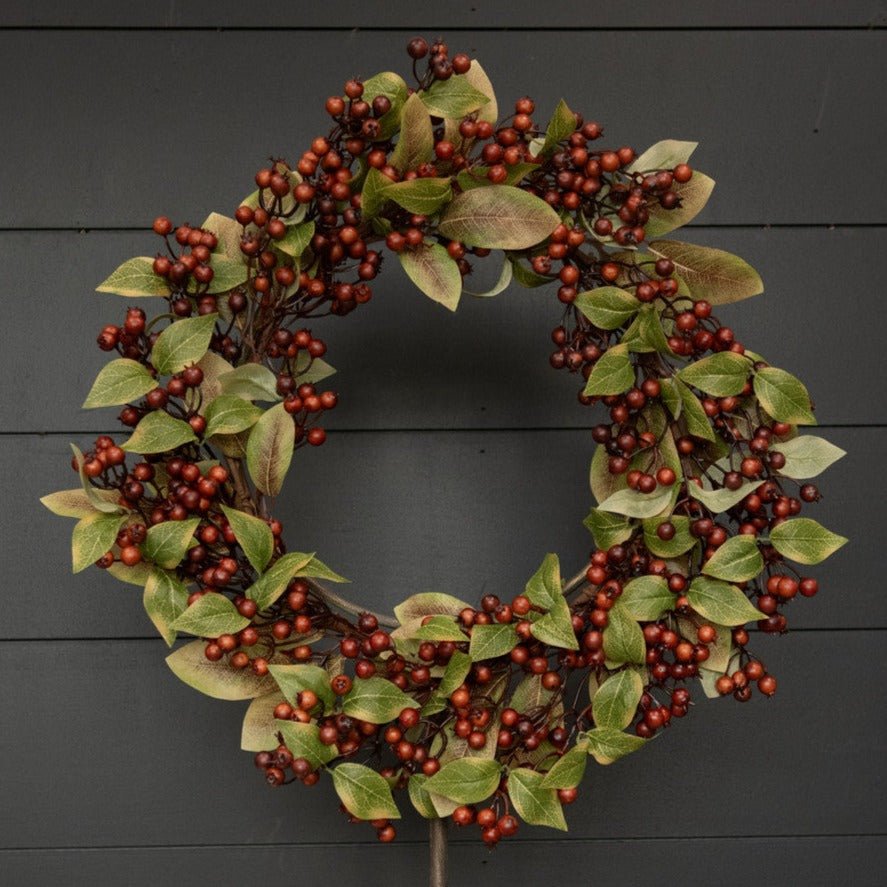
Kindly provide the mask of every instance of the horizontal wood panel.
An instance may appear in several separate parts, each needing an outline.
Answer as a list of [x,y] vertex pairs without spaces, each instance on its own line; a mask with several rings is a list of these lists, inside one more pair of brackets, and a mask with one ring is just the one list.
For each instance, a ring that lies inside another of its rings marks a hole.
[[[253,170],[270,154],[293,157],[319,129],[327,127],[322,101],[349,76],[406,66],[403,32],[268,32],[8,31],[0,34],[0,76],[17,86],[0,95],[0,115],[29,137],[8,140],[0,176],[0,227],[141,226],[160,212],[197,221],[210,210],[230,210],[252,187]],[[864,174],[887,137],[887,118],[870,110],[879,107],[887,63],[887,34],[881,31],[614,32],[598,36],[567,29],[541,40],[535,31],[465,32],[451,43],[477,53],[496,85],[503,109],[528,90],[534,93],[543,118],[563,94],[576,109],[605,123],[613,143],[643,146],[666,137],[700,140],[697,164],[720,182],[718,196],[700,220],[713,223],[887,222],[883,180]],[[268,59],[281,98],[270,100],[250,68],[257,59]],[[651,61],[636,69],[638,57]],[[630,95],[644,95],[633,106]]]
[[[0,688],[4,724],[0,744],[4,766],[4,802],[0,810],[0,843],[4,848],[151,846],[161,844],[264,844],[375,840],[371,829],[345,825],[327,779],[314,788],[268,789],[238,744],[244,704],[212,701],[180,683],[165,667],[163,642],[0,643],[0,666],[5,675],[28,675],[26,680],[7,679]],[[741,704],[729,699],[701,701],[689,716],[639,753],[611,767],[593,766],[578,801],[569,812],[572,838],[820,835],[884,833],[887,822],[884,763],[887,748],[879,699],[885,662],[883,632],[828,633],[800,634],[775,644],[767,664],[782,682],[777,698]],[[405,809],[400,834],[408,840],[424,839],[425,825]],[[549,841],[562,837],[555,832],[525,827],[524,835]]]
[[[716,872],[719,887],[784,887],[788,884],[803,884],[807,887],[832,887],[851,874],[853,887],[883,887],[883,868],[887,858],[887,839],[882,837],[736,838],[723,839],[552,841],[542,847],[535,841],[513,839],[492,854],[466,834],[453,833],[450,848],[450,884],[524,884],[529,871],[543,872],[550,883],[579,883],[585,872],[593,872],[594,883],[662,885],[668,873],[679,872],[692,879],[694,872]],[[226,883],[252,883],[258,872],[270,881],[296,878],[303,883],[323,882],[334,872],[336,881],[393,887],[414,887],[427,881],[427,848],[418,843],[399,842],[389,847],[378,845],[335,845],[335,863],[331,863],[331,847],[298,845],[267,847],[188,847],[29,851],[0,851],[0,862],[12,883],[26,883],[34,887],[54,887],[63,882],[70,887],[125,883],[130,887],[152,887],[164,883],[199,884],[210,878],[224,877]]]
[[[452,433],[348,434],[334,435],[321,450],[299,450],[284,492],[272,510],[285,524],[284,535],[292,549],[312,551],[353,581],[346,594],[369,608],[386,611],[414,592],[442,589],[473,602],[489,591],[508,597],[518,593],[548,551],[560,553],[564,575],[571,575],[586,562],[593,543],[581,523],[592,501],[585,477],[593,443],[585,432],[456,432]],[[70,576],[69,534],[74,522],[49,515],[36,500],[39,494],[76,485],[64,436],[37,437],[0,437],[0,464],[29,467],[9,472],[6,495],[16,508],[0,511],[3,571],[9,588],[19,589],[21,605],[7,609],[0,627],[3,638],[152,637],[156,634],[142,610],[139,590],[94,569]],[[821,479],[825,501],[807,512],[852,541],[824,564],[806,571],[820,579],[822,590],[814,600],[799,599],[785,611],[793,628],[887,628],[887,600],[877,580],[881,552],[870,544],[874,533],[887,522],[887,501],[883,481],[873,481],[863,502],[858,487],[867,467],[887,460],[887,431],[880,429],[829,429],[823,433],[850,453]],[[45,589],[53,605],[36,611],[32,605]],[[32,551],[39,538],[39,565],[20,553]],[[761,650],[771,649],[767,638],[759,642]]]
[[640,0],[628,6],[593,3],[578,5],[557,0],[542,7],[526,1],[510,3],[506,13],[500,4],[478,0],[451,0],[444,5],[389,0],[385,5],[345,0],[331,4],[301,3],[283,7],[251,8],[236,0],[151,4],[113,0],[82,0],[75,5],[59,4],[50,0],[7,0],[0,15],[0,27],[264,27],[415,28],[424,33],[474,27],[496,28],[543,27],[589,28],[774,27],[878,26],[887,23],[887,11],[880,0],[818,0],[814,2],[773,4],[767,0],[746,0],[740,5],[692,0]]
[[[311,327],[328,342],[328,359],[340,372],[327,383],[340,393],[340,405],[327,421],[330,428],[586,427],[601,419],[602,410],[583,408],[575,400],[580,377],[549,368],[550,332],[563,315],[553,289],[528,290],[515,285],[495,299],[464,299],[455,316],[421,295],[390,257],[375,285],[375,299],[348,318],[325,318]],[[719,310],[746,345],[805,380],[817,404],[820,423],[887,423],[887,401],[875,388],[869,397],[847,396],[883,372],[879,343],[887,337],[887,318],[870,268],[887,246],[887,229],[695,229],[682,236],[741,254],[759,269],[767,287],[765,295]],[[0,427],[7,431],[104,430],[115,426],[115,410],[81,411],[80,407],[95,375],[109,358],[93,344],[102,324],[121,321],[131,301],[93,292],[96,285],[128,257],[153,253],[155,236],[139,232],[8,232],[0,234],[0,259],[15,285],[9,296],[19,306],[15,333],[0,352],[0,373],[7,382],[0,398]],[[478,277],[496,277],[498,258],[477,265]],[[162,303],[155,301],[145,308],[155,314]],[[47,262],[60,271],[46,278]]]

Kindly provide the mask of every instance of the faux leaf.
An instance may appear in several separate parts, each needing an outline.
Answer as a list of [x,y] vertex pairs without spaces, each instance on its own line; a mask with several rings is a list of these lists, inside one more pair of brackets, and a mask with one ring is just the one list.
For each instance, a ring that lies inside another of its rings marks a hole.
[[485,758],[465,757],[446,764],[427,781],[426,786],[428,791],[441,795],[460,804],[470,804],[482,802],[496,791],[500,778],[500,766],[497,761]]
[[601,396],[621,394],[633,386],[635,379],[635,370],[626,345],[620,344],[612,347],[603,354],[595,364],[589,376],[583,393],[588,396]]
[[[205,289],[205,293],[216,295],[229,292],[245,283],[248,277],[248,269],[244,262],[243,257],[229,258],[222,255],[217,255],[212,259],[213,278]],[[196,292],[197,286],[192,283],[190,290]]]
[[394,719],[406,708],[419,708],[418,704],[394,684],[382,677],[374,676],[366,679],[357,679],[343,701],[343,710],[347,715],[376,724],[383,724]]
[[158,410],[147,414],[142,418],[130,437],[121,447],[126,451],[147,454],[159,453],[175,449],[184,444],[197,441],[196,436],[188,423],[179,419],[175,419],[166,412]]
[[555,606],[558,600],[562,600],[562,588],[559,559],[557,555],[549,553],[545,557],[541,565],[527,583],[525,587],[525,594],[534,605],[548,610]]
[[635,528],[625,517],[601,510],[597,508],[592,508],[583,523],[591,533],[598,548],[605,551],[612,546],[625,541],[633,534]]
[[432,215],[452,197],[452,190],[449,178],[435,178],[428,177],[409,180],[389,185],[385,190],[385,197],[393,201],[409,212],[428,216]]
[[478,292],[464,289],[465,294],[478,298],[488,298],[493,297],[504,291],[509,285],[513,277],[514,266],[510,260],[506,256],[503,261],[501,272],[497,280],[489,289]]
[[162,569],[152,568],[144,587],[143,604],[147,614],[168,646],[172,646],[178,634],[171,624],[187,609],[188,592],[186,587],[173,575]]
[[762,571],[764,564],[755,536],[740,534],[728,539],[717,549],[712,557],[703,565],[702,570],[707,575],[730,582],[743,582],[753,579]]
[[375,97],[382,95],[386,96],[391,102],[391,108],[378,120],[380,127],[379,138],[384,139],[390,138],[398,129],[403,108],[408,96],[408,88],[401,76],[393,72],[382,72],[364,81],[364,91],[362,99],[371,105]]
[[374,770],[364,765],[353,763],[341,763],[332,770],[333,785],[345,808],[354,816],[363,820],[386,819],[399,819],[400,815],[392,796],[388,782]]
[[180,647],[166,658],[166,663],[177,677],[185,683],[203,693],[214,698],[234,701],[254,698],[266,694],[274,689],[274,682],[270,676],[258,677],[249,669],[233,669],[225,662],[212,662],[204,656],[205,644],[201,639]]
[[505,185],[491,185],[487,187],[472,189],[456,196],[444,211],[440,219],[439,230],[442,235],[474,247],[522,250],[534,245],[545,239],[561,221],[554,210],[540,198],[516,187]]
[[624,587],[622,593],[618,599],[617,606],[633,620],[644,621],[654,621],[660,619],[663,614],[671,610],[674,606],[676,598],[669,588],[666,580],[660,576],[648,575],[638,577],[629,581]]
[[405,250],[398,254],[403,269],[413,282],[426,296],[454,312],[457,308],[462,288],[462,278],[458,265],[443,246],[436,244],[422,244],[414,249]]
[[584,775],[588,758],[588,754],[585,746],[577,744],[558,759],[545,776],[541,784],[543,788],[564,789],[574,788],[580,784]]
[[168,296],[170,292],[169,281],[153,273],[153,259],[149,257],[138,257],[126,261],[113,272],[110,276],[97,287],[97,292],[106,292],[128,297],[161,296]]
[[112,361],[104,366],[101,370],[83,404],[84,409],[119,405],[131,402],[157,387],[157,383],[145,366],[136,361],[125,358],[121,358]]
[[422,592],[409,597],[394,608],[395,617],[401,624],[430,615],[448,615],[455,616],[470,605],[465,602],[448,594],[437,592]]
[[547,127],[543,143],[537,156],[546,156],[554,152],[560,142],[566,139],[575,132],[577,124],[576,116],[562,98],[558,104]]
[[644,227],[648,239],[658,238],[692,221],[706,206],[715,186],[715,180],[695,169],[691,179],[684,183],[674,183],[671,189],[680,198],[680,204],[672,209],[666,209],[656,202],[648,207],[649,218]]
[[181,521],[166,521],[149,527],[142,547],[142,551],[147,560],[164,569],[172,569],[178,566],[188,549],[194,533],[200,522],[200,518],[196,517]]
[[251,427],[264,414],[261,409],[250,402],[234,395],[220,395],[209,403],[204,415],[207,423],[204,436],[208,438],[216,434],[235,434]]
[[628,610],[621,608],[618,604],[609,611],[609,622],[603,633],[604,652],[608,660],[620,663],[645,664],[646,648],[643,633],[636,619],[629,614]]
[[335,696],[330,685],[330,677],[325,669],[313,664],[295,664],[291,665],[269,665],[270,674],[287,701],[292,705],[297,704],[299,694],[305,690],[309,690],[315,694],[324,706],[324,710],[331,709],[335,702]]
[[630,753],[640,749],[646,741],[640,737],[626,733],[621,730],[607,727],[596,727],[585,734],[588,741],[587,751],[601,764],[607,765]]
[[249,363],[237,367],[219,377],[219,383],[222,394],[235,396],[247,400],[273,401],[279,399],[276,389],[276,377],[269,369],[259,364]]
[[[649,551],[658,557],[673,558],[685,553],[696,544],[696,540],[690,532],[690,519],[680,515],[672,515],[667,518],[648,518],[643,522],[644,532],[644,542]],[[667,541],[660,538],[657,532],[658,527],[663,523],[671,523],[675,530],[674,536]]]
[[292,458],[295,441],[295,428],[292,416],[287,413],[281,403],[266,411],[253,427],[247,443],[247,464],[251,478],[259,491],[268,495],[273,496],[280,492]]
[[626,172],[650,172],[662,170],[671,170],[680,164],[687,163],[695,150],[698,146],[698,142],[681,141],[670,139],[657,142],[637,157],[627,168]]
[[415,169],[423,163],[430,160],[433,152],[434,140],[430,115],[419,94],[413,94],[406,101],[403,107],[399,139],[390,158],[391,165],[401,173]]
[[726,351],[708,356],[685,367],[678,374],[679,380],[685,383],[716,397],[725,397],[739,394],[745,385],[751,370],[751,363],[745,356]]
[[757,272],[741,258],[721,250],[672,240],[654,240],[649,245],[650,251],[656,255],[672,259],[677,272],[684,281],[695,299],[705,299],[715,306],[738,301],[763,292],[763,283]]
[[[83,488],[76,488],[71,490],[60,491],[41,497],[40,502],[53,513],[60,516],[81,518],[96,512],[96,508],[92,499]],[[119,498],[119,493],[114,489],[109,491],[94,489],[94,491],[104,504],[109,506],[107,513],[119,512],[116,502]]]
[[525,768],[519,768],[510,771],[508,778],[508,792],[515,809],[522,819],[529,824],[543,826],[566,831],[567,827],[556,789],[543,787],[544,774]]
[[207,592],[188,607],[171,625],[173,629],[206,638],[216,638],[224,634],[235,634],[250,624],[250,620],[240,615],[234,605],[225,595],[215,592]]
[[319,739],[319,729],[316,724],[287,721],[280,721],[278,728],[283,737],[284,743],[296,760],[300,758],[306,760],[314,771],[333,760],[338,755],[335,745],[326,745]]
[[622,337],[621,343],[627,346],[630,352],[641,353],[647,353],[656,352],[664,354],[670,353],[670,351],[659,314],[655,306],[647,304],[641,306],[634,320]]
[[475,88],[465,75],[456,75],[444,80],[434,81],[429,88],[419,93],[421,99],[431,114],[437,117],[454,119],[461,118],[487,104],[490,100],[483,92]]
[[694,483],[688,483],[688,491],[690,496],[701,502],[714,512],[720,512],[731,508],[760,486],[760,482],[749,481],[734,490],[725,487],[717,490],[709,490],[698,486]]
[[779,470],[779,474],[798,480],[816,477],[826,469],[844,456],[846,452],[823,438],[813,435],[803,435],[784,442],[777,442],[772,447],[772,451],[781,453],[786,457],[785,465]]
[[743,592],[735,586],[723,581],[708,578],[704,576],[698,576],[692,581],[687,596],[691,606],[703,617],[720,625],[729,626],[737,626],[765,618],[764,614],[755,608]]
[[439,615],[428,617],[428,622],[420,626],[412,636],[420,640],[466,642],[468,638],[460,627],[456,624],[453,617]]
[[425,787],[428,778],[420,772],[410,775],[407,787],[410,799],[414,807],[420,815],[427,819],[439,819],[437,811],[431,796]]
[[72,535],[72,558],[73,572],[78,573],[94,563],[110,550],[115,542],[117,534],[126,519],[124,514],[108,514],[96,511],[80,519],[74,528]]
[[643,681],[636,671],[629,669],[624,669],[606,679],[594,695],[592,702],[592,713],[596,727],[621,730],[629,725],[633,719],[639,702],[643,693]]
[[813,519],[805,518],[792,518],[781,523],[770,531],[770,542],[779,553],[793,561],[807,565],[818,564],[846,544],[847,539],[828,530]]
[[198,362],[207,351],[218,316],[217,313],[178,320],[166,327],[155,342],[151,354],[152,363],[160,375],[172,375],[178,373],[190,364]]
[[277,736],[282,722],[274,717],[274,711],[277,705],[284,700],[282,694],[275,692],[270,692],[251,701],[244,716],[241,732],[241,750],[254,752],[275,750],[279,744]]
[[628,488],[616,491],[598,505],[601,510],[623,515],[632,518],[649,518],[659,514],[667,505],[672,495],[672,488],[660,486],[654,492],[647,494]]
[[279,598],[292,578],[313,559],[313,554],[290,552],[283,555],[251,586],[246,590],[245,594],[256,602],[257,606],[260,611],[268,608]]
[[686,384],[679,379],[674,379],[674,385],[682,405],[682,413],[687,430],[690,435],[703,439],[713,441],[716,437],[710,421],[699,400]]
[[222,509],[234,533],[238,543],[249,561],[256,571],[260,573],[264,570],[271,558],[274,550],[274,541],[272,532],[267,522],[262,519],[222,504]]
[[534,622],[531,627],[531,632],[535,638],[549,645],[563,649],[570,649],[574,650],[579,648],[572,622],[571,611],[565,599],[561,596],[557,600],[554,606],[540,619]]
[[280,240],[272,242],[275,247],[293,258],[299,259],[310,244],[315,231],[315,221],[307,221],[294,225],[288,226],[284,237]]
[[621,326],[639,311],[641,304],[631,293],[614,286],[602,286],[589,291],[578,293],[574,304],[597,328],[609,330],[616,329]]
[[756,371],[753,384],[755,393],[768,414],[777,421],[802,425],[816,425],[816,420],[812,411],[809,395],[803,383],[790,373],[774,367],[766,367]]
[[369,168],[361,193],[361,207],[363,218],[370,219],[376,216],[387,200],[387,189],[393,184],[391,180],[373,167]]
[[518,638],[514,626],[509,624],[491,624],[473,626],[469,650],[469,654],[474,662],[500,657],[508,653],[518,644]]

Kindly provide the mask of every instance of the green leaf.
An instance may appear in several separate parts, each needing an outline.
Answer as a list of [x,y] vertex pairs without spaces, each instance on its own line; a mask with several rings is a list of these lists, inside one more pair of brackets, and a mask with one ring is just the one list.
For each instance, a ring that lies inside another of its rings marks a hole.
[[254,752],[275,750],[279,744],[277,736],[282,721],[274,717],[274,710],[279,703],[285,701],[281,693],[271,692],[251,700],[243,720],[241,732],[241,750]]
[[643,682],[637,671],[625,669],[609,677],[600,686],[592,699],[592,713],[596,727],[621,730],[629,725],[633,719],[639,702],[643,693]]
[[516,187],[505,185],[491,185],[466,191],[454,198],[441,215],[439,230],[442,235],[474,247],[523,250],[544,240],[561,221],[554,210],[540,198]]
[[391,108],[378,120],[380,127],[379,139],[388,140],[398,129],[404,104],[408,96],[408,87],[401,76],[393,72],[382,72],[364,81],[363,100],[370,104],[378,95],[385,95],[391,102]]
[[96,511],[80,519],[73,529],[72,540],[72,556],[73,572],[78,573],[93,564],[111,549],[115,542],[117,534],[126,519],[126,515],[118,514],[108,514]]
[[184,444],[194,442],[198,439],[189,424],[179,419],[175,419],[164,411],[155,411],[149,413],[142,418],[130,437],[121,447],[125,451],[146,454],[158,453],[173,450]]
[[208,350],[218,314],[209,314],[176,321],[163,330],[153,347],[151,354],[152,363],[160,375],[171,375],[179,372],[189,365],[198,362]]
[[692,221],[706,206],[715,186],[715,180],[695,169],[692,178],[686,183],[674,183],[671,189],[680,199],[680,205],[670,210],[663,208],[657,201],[648,207],[649,218],[644,227],[648,239],[658,238]]
[[295,441],[295,429],[293,418],[287,413],[282,404],[278,404],[265,412],[252,428],[247,444],[247,464],[251,478],[259,491],[273,497],[280,492],[292,458]]
[[568,138],[574,133],[577,127],[576,115],[570,109],[562,98],[555,109],[547,128],[542,146],[537,156],[546,156],[554,152],[560,143]]
[[558,648],[575,650],[579,648],[572,622],[572,614],[566,601],[561,595],[547,614],[532,624],[531,629],[533,636],[542,642]]
[[171,624],[187,609],[188,590],[176,577],[164,570],[152,568],[144,587],[143,604],[147,614],[165,642],[171,647],[176,639],[177,633]]
[[686,284],[695,299],[706,299],[714,305],[729,304],[759,294],[763,291],[763,283],[757,272],[741,258],[721,250],[672,240],[654,240],[649,245],[650,251],[656,255],[672,259],[677,272]]
[[259,364],[249,363],[237,367],[219,377],[219,383],[221,394],[234,396],[247,400],[275,401],[279,399],[276,389],[276,377],[269,369]]
[[618,599],[616,607],[621,610],[633,620],[644,621],[654,621],[660,619],[663,614],[673,609],[676,598],[669,588],[667,580],[660,576],[647,575],[638,577],[629,581],[624,587],[622,593]]
[[272,532],[267,521],[222,504],[222,509],[233,531],[237,541],[250,563],[259,574],[263,571],[272,557],[274,549],[274,541]]
[[[248,278],[249,271],[242,257],[228,258],[223,255],[215,254],[212,259],[211,266],[214,273],[212,279],[205,289],[201,287],[201,291],[210,294],[219,294],[226,293],[244,284]],[[193,280],[189,287],[189,292],[197,292],[197,286]]]
[[428,778],[421,773],[413,773],[409,778],[407,787],[410,799],[414,807],[420,815],[427,819],[435,819],[439,818],[436,808],[430,794],[425,787]]
[[146,584],[152,568],[151,565],[143,561],[133,566],[128,566],[118,561],[109,567],[106,571],[109,575],[122,582],[142,587]]
[[303,567],[299,569],[296,575],[300,577],[315,578],[319,578],[338,583],[347,583],[351,581],[338,574],[318,559],[312,556],[309,562]]
[[545,557],[541,565],[527,583],[525,587],[525,594],[533,605],[549,610],[562,600],[562,586],[559,559],[557,555],[549,553]]
[[311,664],[295,664],[291,665],[269,665],[269,671],[274,681],[286,700],[292,705],[297,705],[299,694],[306,689],[313,692],[323,704],[324,712],[330,710],[334,707],[336,698],[331,688],[329,673],[322,667]]
[[394,608],[395,617],[402,624],[430,615],[445,615],[456,616],[464,609],[468,608],[469,604],[448,594],[437,592],[422,592],[406,599]]
[[775,420],[798,425],[817,425],[812,410],[808,391],[801,381],[786,371],[773,367],[764,367],[755,373],[753,385],[755,393],[767,413]]
[[635,369],[626,345],[620,344],[612,347],[603,354],[595,364],[585,386],[583,393],[588,396],[601,396],[621,394],[631,388],[635,381]]
[[500,766],[496,760],[483,758],[466,757],[446,763],[437,773],[430,777],[426,785],[427,790],[461,804],[470,804],[482,802],[496,791],[500,780]]
[[562,789],[576,788],[581,782],[585,772],[588,757],[586,746],[577,744],[558,759],[545,776],[541,784],[543,788]]
[[688,162],[693,153],[698,146],[697,142],[680,141],[671,139],[658,141],[636,158],[627,168],[626,172],[651,172],[663,170],[672,170],[677,166]]
[[432,696],[422,708],[422,716],[428,716],[444,710],[450,695],[463,684],[471,669],[473,659],[467,654],[456,650],[448,662],[440,681]]
[[609,330],[616,329],[636,314],[641,307],[641,303],[629,292],[614,286],[603,286],[578,294],[574,303],[575,307],[598,328]]
[[489,103],[489,98],[481,91],[475,88],[465,75],[456,75],[444,80],[435,80],[429,88],[419,93],[421,99],[431,114],[437,117],[455,119],[461,118]]
[[616,491],[599,504],[600,510],[623,515],[630,518],[649,518],[660,514],[667,506],[672,495],[672,488],[659,486],[654,492],[647,494],[628,488]]
[[311,723],[302,723],[290,721],[280,721],[278,728],[283,737],[284,743],[295,759],[302,758],[309,762],[312,770],[316,770],[328,763],[336,757],[338,753],[335,745],[325,745],[320,739],[318,725]]
[[831,532],[814,520],[807,518],[795,518],[784,521],[770,531],[770,542],[779,553],[795,562],[807,565],[819,564],[849,541],[844,537]]
[[458,265],[443,246],[436,244],[422,244],[414,249],[405,250],[399,253],[399,260],[404,270],[413,282],[426,296],[454,312],[457,308],[462,288],[462,278]]
[[250,624],[250,620],[240,615],[233,603],[225,595],[215,592],[208,592],[192,603],[171,625],[171,628],[205,638],[217,638],[224,634],[235,634]]
[[592,508],[583,522],[584,526],[591,532],[597,547],[602,550],[606,550],[612,546],[625,541],[634,533],[635,527],[624,517],[603,511],[597,508]]
[[363,820],[386,819],[400,819],[400,814],[393,799],[389,783],[374,770],[361,764],[351,763],[342,763],[333,769],[332,777],[335,790],[346,809],[354,816]]
[[508,653],[518,644],[517,634],[513,625],[507,624],[490,624],[473,626],[469,650],[469,654],[474,662],[500,657]]
[[[76,488],[70,490],[60,491],[41,497],[40,502],[53,513],[60,516],[81,518],[96,512],[96,508],[91,498],[83,488]],[[111,507],[106,513],[120,513],[116,503],[119,498],[119,492],[115,490],[100,490],[92,488],[104,504]]]
[[588,741],[588,753],[592,755],[599,764],[606,765],[612,763],[630,753],[638,750],[645,744],[645,740],[640,737],[626,733],[620,730],[607,727],[596,727],[585,734]]
[[418,703],[385,678],[374,676],[364,679],[356,679],[351,689],[343,701],[343,710],[347,715],[376,724],[383,724],[396,718],[405,708],[419,708]]
[[755,608],[743,592],[735,586],[723,581],[711,579],[704,576],[697,576],[692,582],[687,596],[691,606],[703,617],[718,624],[731,627],[766,618],[764,614]]
[[246,596],[254,600],[259,610],[264,610],[271,606],[281,595],[289,583],[299,571],[308,565],[313,558],[313,554],[293,552],[283,555],[251,586],[245,591]]
[[634,321],[622,337],[621,344],[626,345],[631,352],[642,353],[658,352],[664,354],[671,354],[662,325],[659,313],[653,305],[642,305]]
[[204,435],[207,439],[216,434],[234,434],[252,427],[263,414],[261,409],[250,402],[234,395],[220,395],[209,403],[204,415],[207,423]]
[[390,164],[402,174],[410,170],[414,170],[423,163],[431,159],[433,153],[434,139],[430,115],[419,94],[414,94],[407,98],[402,111],[399,139],[390,158]]
[[682,405],[681,396],[678,389],[678,382],[671,378],[665,378],[660,380],[661,384],[661,395],[662,401],[674,419],[680,418],[682,411]]
[[682,413],[688,433],[693,436],[714,442],[716,436],[709,419],[696,395],[679,379],[675,379],[674,384],[682,406]]
[[121,358],[110,362],[101,370],[82,406],[85,409],[119,405],[131,402],[157,387],[157,383],[145,366],[133,360]]
[[295,259],[300,258],[310,244],[315,232],[315,221],[307,221],[294,225],[288,226],[285,235],[281,240],[273,241],[273,246]]
[[234,218],[228,217],[212,211],[200,227],[215,234],[219,240],[214,253],[230,259],[240,260],[242,255],[240,248],[241,238],[243,227]]
[[376,216],[384,205],[387,199],[386,193],[388,188],[392,186],[393,181],[372,166],[368,171],[361,193],[361,208],[363,218],[368,220]]
[[715,552],[713,556],[703,565],[702,572],[715,578],[731,582],[743,582],[755,578],[763,569],[764,564],[755,536],[741,534],[727,539]]
[[188,549],[194,534],[200,522],[200,518],[196,517],[180,521],[165,521],[148,528],[145,540],[141,547],[144,555],[147,559],[163,569],[172,569],[178,566]]
[[97,292],[106,292],[128,297],[165,296],[170,295],[170,288],[167,280],[153,273],[153,259],[149,257],[138,257],[126,261],[113,272],[110,276],[97,287]]
[[[670,558],[675,558],[692,548],[697,541],[690,533],[690,519],[680,515],[671,515],[666,518],[649,518],[643,521],[644,533],[644,543],[650,552],[659,557]],[[675,535],[667,542],[659,538],[657,530],[661,523],[671,523],[675,529]]]
[[562,808],[555,788],[543,787],[544,774],[525,768],[510,770],[508,777],[508,792],[515,809],[522,819],[529,824],[543,826],[565,831],[567,827]]
[[274,688],[274,683],[270,676],[258,677],[249,669],[233,669],[226,661],[212,662],[204,656],[205,643],[199,639],[179,648],[166,658],[166,663],[177,677],[185,683],[202,693],[214,698],[234,701],[254,698],[271,692]]
[[[488,102],[480,106],[476,116],[479,121],[485,121],[495,125],[499,117],[498,107],[493,86],[487,74],[477,59],[472,59],[470,69],[462,77],[472,86],[488,98]],[[460,144],[462,139],[458,132],[458,121],[448,119],[445,123],[448,138],[455,143]]]
[[637,621],[624,609],[618,605],[609,610],[609,622],[603,633],[603,642],[605,655],[611,662],[641,664],[645,663],[646,649],[643,633]]
[[711,355],[688,365],[677,374],[678,379],[683,382],[716,397],[725,397],[739,394],[743,389],[751,370],[751,362],[744,356],[728,351]]
[[721,512],[733,507],[760,486],[760,481],[747,481],[734,491],[725,487],[717,490],[709,490],[698,486],[694,483],[688,483],[687,487],[689,495],[701,502],[713,512]]
[[450,616],[437,615],[428,617],[428,622],[422,625],[414,632],[413,637],[421,640],[442,641],[467,642],[468,638],[463,631]]
[[599,445],[595,450],[590,464],[589,475],[590,486],[595,499],[599,503],[604,501],[617,491],[627,489],[627,480],[625,474],[612,474],[609,470],[609,458],[604,445]]
[[503,260],[502,267],[498,279],[489,289],[479,292],[463,289],[464,294],[479,298],[491,298],[503,292],[509,285],[513,277],[513,265],[507,256]]
[[433,215],[437,210],[452,198],[452,190],[449,178],[433,178],[427,177],[409,180],[391,184],[385,189],[385,197],[393,201],[409,212],[429,216]]
[[300,384],[305,383],[313,384],[335,374],[336,370],[329,364],[321,358],[312,358],[307,351],[300,351],[296,361],[295,374]]
[[510,706],[523,713],[536,713],[550,704],[554,696],[554,691],[547,689],[542,683],[542,676],[530,674],[518,683],[511,695]]
[[787,461],[778,473],[797,480],[815,478],[847,453],[823,438],[812,435],[803,435],[787,441],[774,443],[770,451],[782,453]]

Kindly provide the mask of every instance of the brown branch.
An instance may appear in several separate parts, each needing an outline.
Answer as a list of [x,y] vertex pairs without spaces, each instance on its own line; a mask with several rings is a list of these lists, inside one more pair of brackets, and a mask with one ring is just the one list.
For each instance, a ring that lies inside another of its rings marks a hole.
[[429,821],[429,846],[430,856],[429,887],[447,887],[447,825],[445,819],[435,818]]

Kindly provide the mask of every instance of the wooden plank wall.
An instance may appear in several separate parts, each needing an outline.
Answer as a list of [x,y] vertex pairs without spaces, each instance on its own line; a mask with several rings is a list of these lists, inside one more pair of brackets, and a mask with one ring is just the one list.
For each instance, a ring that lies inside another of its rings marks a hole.
[[[819,572],[824,591],[792,612],[793,633],[780,640],[761,638],[760,649],[782,684],[774,701],[708,703],[639,756],[595,773],[572,813],[568,837],[526,827],[513,845],[490,855],[467,833],[453,835],[453,885],[528,883],[530,870],[547,866],[549,882],[585,884],[882,885],[887,854],[883,688],[887,607],[883,578],[887,401],[883,392],[883,258],[887,245],[887,192],[883,170],[887,5],[881,0],[587,3],[349,2],[259,7],[246,3],[7,0],[0,7],[1,120],[0,251],[8,307],[0,350],[3,610],[0,626],[0,882],[12,885],[132,885],[323,881],[404,887],[424,882],[424,824],[407,817],[394,847],[378,846],[369,831],[342,823],[330,790],[268,792],[237,745],[242,707],[201,698],[171,676],[136,591],[93,572],[70,576],[65,526],[42,511],[35,497],[70,484],[66,446],[113,428],[113,418],[77,408],[104,356],[90,345],[99,325],[117,319],[122,305],[91,290],[122,259],[154,249],[147,228],[157,213],[198,222],[212,209],[228,213],[251,188],[252,171],[269,153],[293,157],[325,123],[322,102],[347,77],[403,64],[402,46],[413,32],[440,33],[481,57],[505,104],[529,91],[545,109],[561,96],[606,124],[613,141],[643,146],[662,137],[699,139],[698,163],[719,181],[714,200],[686,236],[743,254],[763,273],[768,293],[725,312],[742,340],[808,380],[826,435],[851,453],[824,480],[826,522],[853,541]],[[513,593],[549,549],[577,566],[586,555],[588,414],[575,404],[575,383],[547,369],[548,333],[559,313],[549,294],[519,290],[465,304],[454,318],[418,295],[390,262],[373,303],[353,319],[316,325],[329,341],[341,403],[325,448],[300,454],[279,510],[291,537],[355,579],[354,597],[382,609],[414,591],[437,587],[472,599],[485,590]]]

